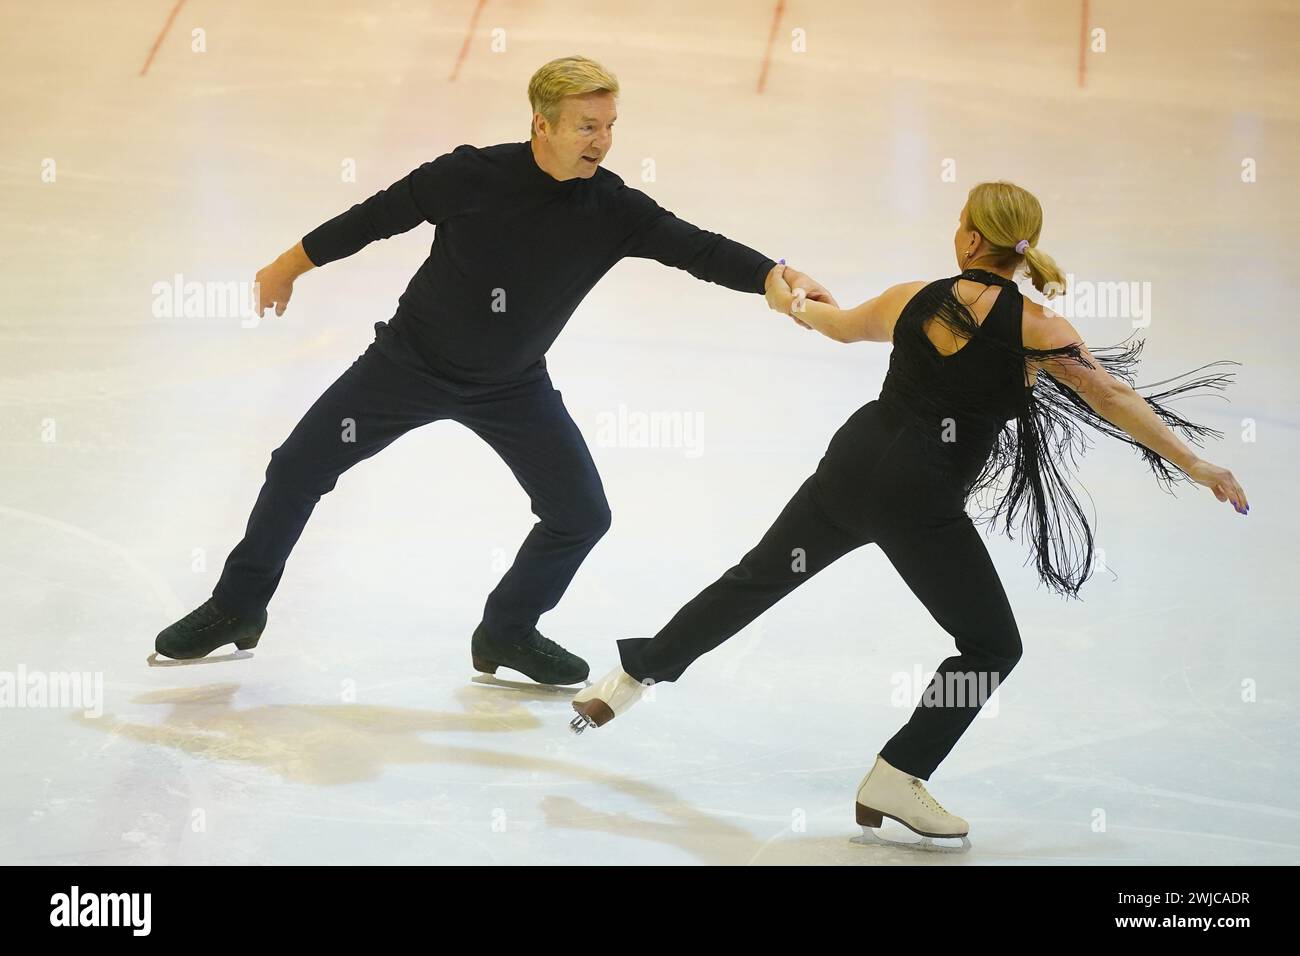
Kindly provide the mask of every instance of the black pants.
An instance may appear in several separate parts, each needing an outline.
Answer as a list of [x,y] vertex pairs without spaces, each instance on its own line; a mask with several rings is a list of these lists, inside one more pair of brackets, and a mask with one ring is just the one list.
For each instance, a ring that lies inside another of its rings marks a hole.
[[377,453],[412,428],[443,419],[460,422],[485,440],[508,465],[527,494],[539,520],[526,537],[512,565],[487,600],[483,622],[493,636],[527,636],[543,613],[555,607],[590,550],[609,528],[611,516],[598,472],[585,442],[544,369],[534,371],[527,380],[505,387],[464,386],[432,378],[398,335],[377,324],[378,339],[315,402],[282,445],[274,451],[242,541],[231,552],[212,596],[235,613],[252,614],[265,609],[278,585],[288,557],[321,496],[333,489],[342,472]]
[[991,693],[1020,659],[1022,648],[1016,621],[982,539],[964,509],[962,488],[970,473],[961,474],[924,445],[922,437],[881,402],[868,403],[836,433],[816,472],[804,482],[756,546],[737,564],[683,607],[654,638],[619,641],[623,669],[636,680],[673,681],[698,657],[723,643],[800,585],[846,553],[874,541],[939,624],[956,640],[957,654],[943,661],[907,724],[879,751],[886,761],[904,771],[927,780],[977,714],[986,693]]

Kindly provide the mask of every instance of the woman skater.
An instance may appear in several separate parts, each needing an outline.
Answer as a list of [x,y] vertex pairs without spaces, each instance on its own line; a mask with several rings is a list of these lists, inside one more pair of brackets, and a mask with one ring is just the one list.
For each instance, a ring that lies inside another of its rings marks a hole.
[[957,837],[967,849],[968,822],[942,808],[922,786],[956,743],[984,701],[1019,661],[1023,648],[1012,609],[965,503],[981,491],[994,493],[979,520],[1002,520],[1009,535],[1018,524],[1031,543],[1041,581],[1062,594],[1075,596],[1092,568],[1093,538],[1085,513],[1071,490],[1068,466],[1087,443],[1083,423],[1135,447],[1167,490],[1176,480],[1201,483],[1245,515],[1249,503],[1231,472],[1200,459],[1174,432],[1193,440],[1221,433],[1185,420],[1160,402],[1198,387],[1222,388],[1232,376],[1220,371],[1187,380],[1220,362],[1179,376],[1181,383],[1144,398],[1131,385],[1142,342],[1089,350],[1069,322],[1024,298],[1011,278],[1023,264],[1036,288],[1050,297],[1064,287],[1054,261],[1037,248],[1043,213],[1034,195],[1010,183],[984,183],[971,190],[954,239],[960,276],[898,285],[851,310],[805,300],[783,282],[773,284],[768,305],[839,342],[890,341],[894,347],[879,399],[862,406],[834,435],[824,456],[753,550],[679,611],[654,638],[618,641],[622,666],[574,697],[574,731],[602,725],[634,704],[647,684],[675,680],[700,656],[724,642],[813,575],[859,546],[875,542],[939,624],[954,637],[958,654],[943,661],[908,723],[884,745],[857,792],[856,814],[866,842],[882,842],[872,831],[888,816],[925,838],[913,846],[941,849],[929,837]]

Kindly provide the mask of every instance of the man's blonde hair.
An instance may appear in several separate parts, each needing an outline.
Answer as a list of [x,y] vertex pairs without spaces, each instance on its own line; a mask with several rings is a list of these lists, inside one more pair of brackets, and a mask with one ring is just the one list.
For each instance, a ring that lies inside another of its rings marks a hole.
[[[534,116],[539,112],[552,126],[558,121],[562,100],[569,96],[600,92],[608,92],[617,97],[620,91],[617,78],[597,62],[583,56],[570,56],[553,60],[540,67],[531,77],[528,87],[528,95]],[[533,120],[530,118],[530,139],[533,134]]]

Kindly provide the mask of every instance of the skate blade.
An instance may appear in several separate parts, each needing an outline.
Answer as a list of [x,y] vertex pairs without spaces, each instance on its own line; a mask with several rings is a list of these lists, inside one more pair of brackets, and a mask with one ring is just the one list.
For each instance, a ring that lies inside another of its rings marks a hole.
[[248,651],[238,650],[226,654],[186,660],[161,657],[155,652],[147,658],[147,664],[152,667],[171,667],[218,663],[251,659],[255,656]]
[[594,720],[584,714],[579,713],[573,717],[569,723],[569,729],[575,734],[580,734],[589,728],[593,728],[598,726]]
[[485,686],[492,686],[515,690],[533,692],[541,692],[549,695],[562,696],[571,696],[579,692],[582,688],[559,685],[506,680],[484,673],[478,673],[471,678],[471,682]]
[[[922,836],[913,841],[901,841],[886,839],[867,826],[862,826],[863,832],[861,836],[851,838],[849,842],[862,846],[879,846],[937,853],[964,853],[970,850],[971,844],[968,836],[934,838]],[[960,844],[944,843],[936,843],[935,839],[948,840],[960,840]]]

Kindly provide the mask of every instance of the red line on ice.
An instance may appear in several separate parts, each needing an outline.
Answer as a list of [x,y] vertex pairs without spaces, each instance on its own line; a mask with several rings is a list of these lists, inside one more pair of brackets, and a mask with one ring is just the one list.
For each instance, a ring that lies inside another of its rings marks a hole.
[[1088,37],[1089,9],[1089,0],[1081,0],[1080,38],[1078,68],[1078,85],[1081,89],[1085,86]]
[[771,58],[772,50],[784,9],[784,0],[778,0],[775,6],[767,45],[757,86],[757,94],[764,93]]
[[456,80],[463,62],[467,57],[472,39],[475,32],[480,13],[486,4],[486,0],[477,0],[467,32],[450,78],[451,83]]
[[146,60],[140,71],[139,76],[144,76],[150,67],[160,47],[162,42],[172,25],[181,8],[182,8],[186,0],[177,0],[150,50]]

